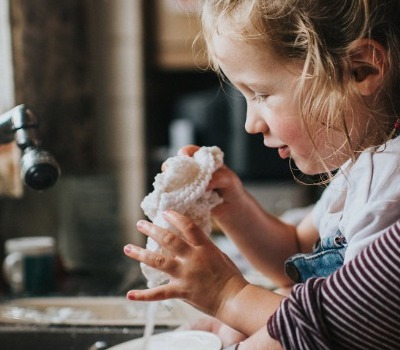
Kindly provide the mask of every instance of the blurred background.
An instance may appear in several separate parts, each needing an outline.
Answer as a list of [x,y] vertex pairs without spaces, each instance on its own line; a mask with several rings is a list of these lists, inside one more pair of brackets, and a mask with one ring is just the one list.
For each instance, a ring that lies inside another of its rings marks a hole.
[[[4,259],[4,242],[10,238],[26,236],[53,236],[56,240],[63,270],[90,273],[124,271],[133,267],[122,254],[122,247],[129,242],[143,244],[143,237],[136,232],[136,221],[144,216],[139,206],[142,199],[151,189],[154,177],[160,170],[162,162],[184,144],[217,145],[224,150],[227,164],[239,173],[248,188],[267,209],[279,215],[288,209],[304,206],[312,202],[315,195],[310,187],[296,184],[286,162],[278,158],[276,150],[266,150],[260,137],[246,135],[244,130],[245,106],[243,98],[232,88],[221,83],[213,72],[206,69],[206,59],[199,42],[193,48],[192,43],[200,29],[198,0],[151,0],[143,1],[121,0],[1,0],[0,75],[0,114],[21,103],[30,105],[39,118],[43,146],[53,154],[61,166],[62,176],[54,187],[44,192],[36,192],[24,187],[20,196],[12,196],[5,188],[0,195],[0,260]],[[10,152],[8,145],[1,147],[5,153]]]

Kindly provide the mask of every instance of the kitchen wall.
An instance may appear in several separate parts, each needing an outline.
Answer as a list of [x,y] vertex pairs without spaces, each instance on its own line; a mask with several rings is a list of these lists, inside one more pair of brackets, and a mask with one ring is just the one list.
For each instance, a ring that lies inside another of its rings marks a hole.
[[[43,193],[34,192],[26,188],[22,198],[0,198],[0,258],[2,258],[4,242],[6,238],[30,235],[51,235],[57,237],[60,232],[60,222],[74,220],[73,216],[63,210],[67,202],[79,201],[89,192],[93,202],[104,197],[104,192],[98,190],[99,182],[110,190],[110,203],[117,203],[108,213],[116,216],[118,220],[116,231],[109,234],[118,235],[118,253],[126,241],[142,242],[136,234],[135,224],[142,214],[139,205],[145,191],[145,184],[143,75],[143,65],[142,2],[127,0],[110,1],[82,0],[57,1],[51,0],[11,0],[10,4],[15,72],[15,104],[25,103],[31,105],[40,119],[43,147],[55,155],[62,169],[62,177],[55,187]],[[72,226],[72,230],[79,230],[79,226]]]
[[146,191],[145,184],[145,155],[144,142],[145,138],[144,79],[144,52],[143,13],[142,2],[126,0],[100,2],[92,0],[91,5],[93,56],[92,63],[94,82],[95,109],[98,120],[96,127],[97,133],[97,163],[101,170],[114,169],[119,186],[119,206],[123,237],[124,241],[141,241],[134,234],[137,220],[143,215],[139,205]]
[[[113,242],[114,253],[120,257],[122,245],[129,241],[142,244],[144,236],[136,234],[135,224],[142,214],[139,204],[146,192],[150,190],[154,175],[159,172],[161,163],[169,155],[165,151],[170,145],[169,128],[183,102],[221,88],[215,73],[204,70],[204,60],[193,60],[192,40],[199,29],[196,19],[196,5],[200,1],[151,0],[143,1],[121,0],[10,0],[15,72],[15,103],[29,103],[41,120],[43,146],[54,154],[62,168],[62,177],[55,187],[41,194],[27,189],[20,199],[0,197],[0,259],[3,254],[4,239],[29,235],[51,235],[63,242],[73,239],[74,246],[97,242],[99,230]],[[281,212],[287,207],[309,203],[307,187],[300,190],[285,174],[282,178],[258,178],[256,183],[248,184],[257,193],[262,193],[267,207],[278,197],[288,198],[274,210]],[[219,133],[227,135],[231,132],[223,126]],[[243,115],[236,126],[244,133],[242,125]],[[271,201],[270,189],[277,190]],[[103,259],[101,245],[97,250]],[[241,155],[247,159],[251,152]],[[214,139],[222,138],[217,132]],[[85,236],[88,231],[94,236]]]

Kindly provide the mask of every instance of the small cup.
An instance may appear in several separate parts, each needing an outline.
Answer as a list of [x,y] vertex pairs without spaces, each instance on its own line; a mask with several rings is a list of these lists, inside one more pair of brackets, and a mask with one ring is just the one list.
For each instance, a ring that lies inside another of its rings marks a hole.
[[5,249],[6,257],[3,263],[3,271],[6,282],[10,285],[11,291],[15,294],[23,294],[40,296],[48,294],[55,291],[56,283],[56,273],[55,242],[53,237],[24,237],[22,238],[10,239],[5,242]]

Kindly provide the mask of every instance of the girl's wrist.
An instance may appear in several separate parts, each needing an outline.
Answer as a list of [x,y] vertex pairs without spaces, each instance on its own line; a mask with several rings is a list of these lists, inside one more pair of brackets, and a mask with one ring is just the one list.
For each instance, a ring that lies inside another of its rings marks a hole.
[[220,302],[214,316],[215,317],[223,322],[228,322],[228,320],[232,319],[234,320],[240,316],[242,312],[241,308],[241,304],[238,298],[243,292],[249,284],[249,283],[238,271],[236,276],[234,276],[221,288],[219,298]]

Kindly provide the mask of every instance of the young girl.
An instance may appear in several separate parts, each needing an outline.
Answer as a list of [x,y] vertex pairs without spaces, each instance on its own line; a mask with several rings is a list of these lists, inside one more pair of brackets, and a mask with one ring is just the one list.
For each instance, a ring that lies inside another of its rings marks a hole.
[[[398,183],[400,172],[400,140],[398,136],[400,104],[400,0],[359,0],[205,0],[202,15],[204,36],[212,67],[239,90],[247,100],[246,130],[251,134],[262,133],[266,147],[276,148],[281,157],[291,159],[304,174],[327,174],[331,182],[312,212],[296,227],[286,224],[264,211],[246,191],[238,177],[226,166],[215,173],[209,187],[219,193],[225,201],[214,209],[213,215],[219,226],[236,244],[254,266],[275,281],[277,285],[285,287],[313,276],[327,276],[343,264],[350,261],[399,218],[400,187]],[[127,297],[133,300],[159,300],[169,298],[181,298],[246,335],[251,335],[264,326],[279,305],[281,296],[249,284],[234,266],[189,219],[173,212],[166,212],[164,217],[181,231],[183,238],[172,237],[171,233],[143,220],[138,223],[138,230],[154,239],[172,255],[164,256],[130,245],[124,249],[129,256],[169,274],[172,278],[168,284],[145,291],[130,291]],[[197,148],[190,146],[181,151],[192,155]],[[312,248],[319,237],[320,245]],[[269,337],[264,328],[260,332]],[[244,342],[240,349],[246,349]]]

